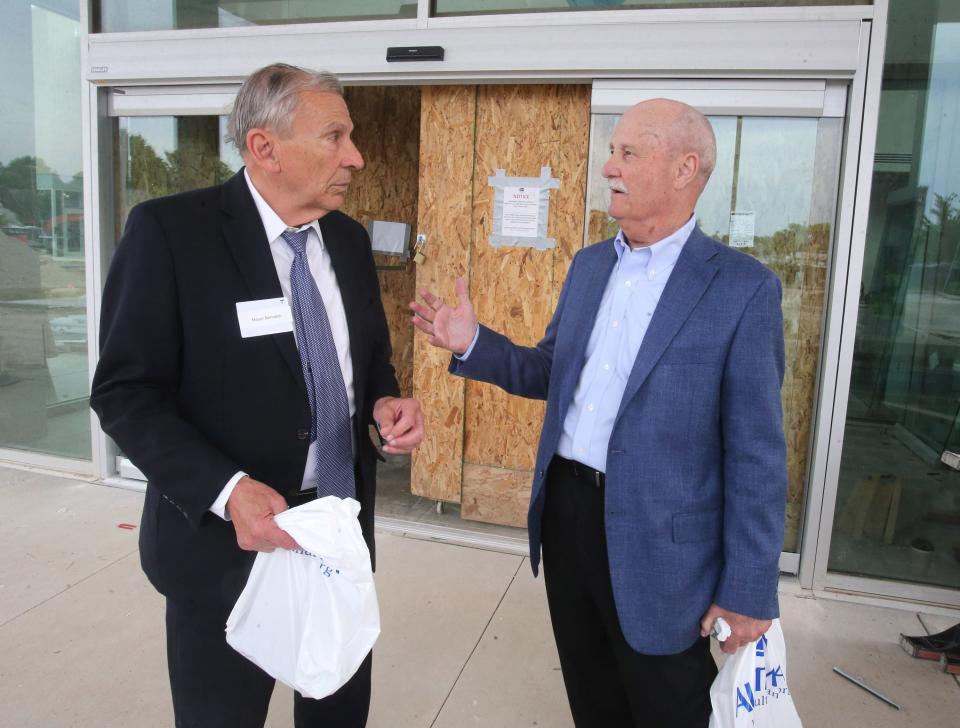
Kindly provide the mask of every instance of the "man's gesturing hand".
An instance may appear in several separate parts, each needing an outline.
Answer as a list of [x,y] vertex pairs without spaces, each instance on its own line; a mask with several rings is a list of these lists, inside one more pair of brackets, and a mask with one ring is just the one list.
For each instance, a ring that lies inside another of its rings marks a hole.
[[721,616],[730,626],[732,633],[725,641],[720,642],[721,650],[726,653],[733,654],[743,646],[759,639],[771,626],[771,620],[762,620],[753,618],[723,609],[716,604],[712,604],[701,620],[701,636],[705,637],[711,634],[715,620]]
[[429,343],[448,350],[456,354],[463,354],[471,344],[478,328],[478,320],[468,296],[467,286],[463,277],[458,277],[455,284],[458,303],[457,308],[452,308],[443,302],[441,298],[426,290],[419,292],[426,306],[415,301],[410,303],[410,307],[416,314],[413,318],[414,325],[427,334]]
[[272,516],[287,509],[286,501],[279,493],[263,483],[245,476],[238,481],[227,502],[227,509],[235,528],[238,544],[242,550],[253,551],[272,552],[278,547],[291,550],[300,547],[291,536],[276,525]]
[[381,436],[384,440],[383,451],[390,454],[407,454],[420,445],[424,435],[424,422],[419,400],[390,397],[382,397],[374,404],[373,417],[378,426]]

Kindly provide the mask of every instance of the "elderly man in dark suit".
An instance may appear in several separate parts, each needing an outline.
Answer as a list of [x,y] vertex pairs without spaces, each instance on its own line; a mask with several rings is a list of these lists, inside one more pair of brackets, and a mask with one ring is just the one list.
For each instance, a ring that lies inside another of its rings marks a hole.
[[[416,400],[400,398],[369,239],[359,224],[339,211],[353,174],[364,163],[351,138],[353,126],[338,80],[331,75],[276,63],[252,74],[239,90],[229,127],[247,167],[223,185],[146,202],[133,208],[112,264],[103,295],[100,355],[90,401],[104,429],[148,478],[140,540],[141,563],[152,584],[166,597],[168,664],[177,726],[201,728],[263,726],[275,681],[225,644],[224,622],[242,589],[257,552],[298,546],[273,520],[274,514],[323,494],[356,498],[361,504],[361,525],[372,556],[376,451],[367,433],[368,424],[378,423],[388,453],[410,452],[423,438],[422,414]],[[296,726],[364,726],[369,706],[370,657],[352,679],[335,694],[321,701],[295,697]]]
[[694,208],[716,161],[715,139],[707,118],[687,105],[659,98],[628,109],[614,131],[604,172],[611,191],[610,214],[622,227],[617,237],[585,248],[575,256],[545,337],[534,347],[523,347],[477,323],[463,280],[457,280],[458,305],[453,307],[424,290],[424,304],[413,303],[414,322],[434,344],[453,351],[452,373],[496,384],[514,394],[547,400],[528,519],[531,563],[536,574],[542,548],[547,596],[567,692],[577,727],[707,727],[711,708],[708,690],[716,674],[707,636],[719,616],[733,628],[722,649],[730,653],[763,634],[778,611],[778,562],[784,527],[786,464],[780,397],[784,363],[780,284],[775,275],[754,259],[705,236],[695,225]]

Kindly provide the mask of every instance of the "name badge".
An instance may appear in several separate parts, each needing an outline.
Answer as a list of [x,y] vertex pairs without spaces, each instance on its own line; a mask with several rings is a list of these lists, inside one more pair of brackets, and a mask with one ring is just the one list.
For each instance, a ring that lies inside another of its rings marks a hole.
[[245,338],[288,332],[292,332],[294,327],[291,309],[284,297],[258,300],[236,303],[237,312],[241,335]]

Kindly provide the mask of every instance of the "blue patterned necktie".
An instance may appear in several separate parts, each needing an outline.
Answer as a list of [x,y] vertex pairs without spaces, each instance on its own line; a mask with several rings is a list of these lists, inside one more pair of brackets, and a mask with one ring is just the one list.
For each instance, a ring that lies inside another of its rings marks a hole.
[[305,249],[309,230],[294,231],[288,230],[281,235],[295,254],[290,273],[294,317],[297,340],[312,415],[311,444],[317,442],[316,474],[318,483],[317,496],[335,495],[342,498],[355,497],[355,487],[350,414],[343,377],[327,313],[320,293],[308,265]]

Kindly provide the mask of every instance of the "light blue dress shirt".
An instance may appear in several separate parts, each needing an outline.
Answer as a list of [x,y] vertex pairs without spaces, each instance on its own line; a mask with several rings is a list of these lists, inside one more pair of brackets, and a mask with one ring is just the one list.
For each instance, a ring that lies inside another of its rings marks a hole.
[[580,462],[605,473],[608,444],[626,385],[652,316],[681,251],[696,223],[692,215],[685,225],[664,239],[645,247],[630,249],[621,229],[614,242],[618,260],[607,283],[586,349],[586,362],[580,374],[572,403],[565,417],[556,453],[562,457]]

